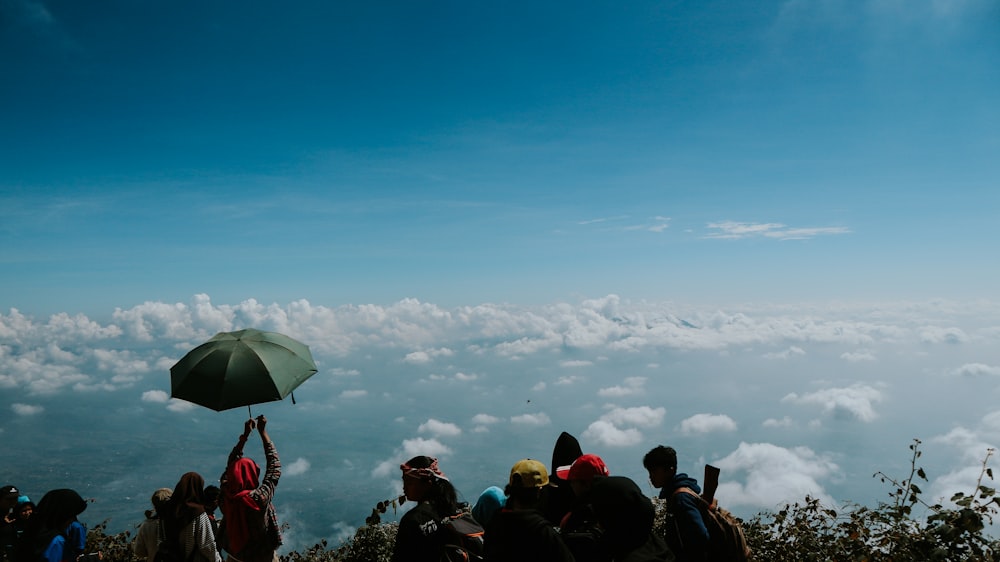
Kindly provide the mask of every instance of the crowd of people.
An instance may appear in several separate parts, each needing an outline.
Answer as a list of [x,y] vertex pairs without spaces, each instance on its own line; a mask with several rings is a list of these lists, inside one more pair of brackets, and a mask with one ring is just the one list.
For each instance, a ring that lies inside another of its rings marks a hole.
[[[613,475],[598,454],[572,454],[572,462],[549,470],[537,459],[521,459],[512,465],[506,485],[487,487],[473,506],[459,502],[459,494],[434,457],[416,456],[401,465],[404,498],[416,504],[400,518],[391,562],[439,562],[449,548],[493,562],[686,562],[707,560],[709,533],[693,495],[701,492],[696,479],[677,471],[677,453],[670,447],[659,446],[646,453],[642,463],[667,506],[667,521],[662,534],[654,530],[654,506],[635,482],[624,476]],[[137,557],[154,562],[277,562],[281,535],[272,499],[281,474],[281,465],[264,416],[247,419],[217,485],[208,485],[198,472],[184,473],[173,488],[156,489],[130,548]],[[51,490],[36,504],[11,485],[0,488],[0,536],[4,562],[93,562],[101,559],[101,553],[85,553],[86,529],[77,519],[88,503],[73,489]],[[244,448],[254,429],[260,435],[265,461],[264,472],[254,460],[244,456]]]
[[[229,456],[218,486],[208,485],[200,474],[193,472],[184,473],[174,487],[156,489],[151,498],[152,509],[147,511],[131,545],[134,554],[148,562],[222,562],[224,553],[226,562],[277,562],[281,536],[272,499],[281,474],[281,466],[275,446],[266,429],[267,421],[263,415],[245,422],[243,431]],[[85,553],[86,529],[76,518],[87,508],[87,502],[74,490],[60,489],[48,491],[36,506],[14,486],[5,486],[1,491],[0,512],[4,515],[0,530],[3,562],[96,562],[102,558],[101,552]],[[261,439],[265,460],[264,472],[253,459],[244,456],[244,447],[255,428]],[[215,509],[221,511],[222,519],[216,519]]]
[[660,490],[660,498],[666,501],[667,517],[662,534],[654,529],[655,510],[652,502],[629,477],[613,475],[598,454],[579,454],[571,464],[556,467],[553,474],[537,459],[521,459],[511,467],[508,481],[504,487],[490,486],[482,492],[471,509],[457,502],[458,494],[434,457],[416,456],[400,466],[405,498],[418,504],[404,514],[400,522],[391,562],[429,562],[443,560],[441,552],[455,537],[442,529],[446,521],[468,511],[482,529],[481,544],[467,548],[471,556],[497,562],[703,562],[709,560],[709,532],[695,501],[684,490],[701,491],[695,479],[677,471],[677,455],[673,448],[658,445],[642,459],[651,483]]

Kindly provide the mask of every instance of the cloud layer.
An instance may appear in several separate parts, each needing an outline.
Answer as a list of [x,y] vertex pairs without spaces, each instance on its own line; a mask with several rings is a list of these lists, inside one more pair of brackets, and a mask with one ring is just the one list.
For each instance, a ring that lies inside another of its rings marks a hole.
[[[282,491],[307,506],[315,495],[314,487],[330,479],[355,481],[351,497],[330,527],[399,492],[399,464],[417,454],[434,456],[469,497],[490,484],[502,484],[511,463],[521,457],[549,459],[555,435],[570,430],[586,451],[601,454],[613,471],[646,483],[640,457],[652,446],[665,443],[678,448],[683,469],[697,476],[707,461],[724,469],[720,498],[744,516],[809,494],[829,502],[878,496],[877,483],[848,477],[881,469],[876,463],[894,446],[903,458],[913,435],[926,436],[925,447],[960,451],[938,462],[935,491],[971,483],[967,466],[1000,438],[994,394],[975,385],[1000,373],[1000,304],[954,302],[746,306],[732,310],[629,301],[614,296],[533,307],[492,304],[447,308],[409,299],[386,305],[317,306],[305,301],[266,305],[251,299],[235,305],[213,304],[207,295],[197,295],[188,303],[149,302],[112,312],[106,320],[60,314],[38,320],[15,310],[0,316],[0,384],[14,414],[3,429],[5,437],[33,441],[35,429],[68,420],[67,404],[113,413],[121,425],[111,432],[158,432],[149,419],[198,435],[214,425],[212,412],[169,397],[169,369],[185,352],[218,332],[251,326],[286,333],[310,345],[321,371],[300,388],[294,412],[275,416],[286,426],[275,433],[297,436],[278,445],[289,454]],[[224,450],[229,436],[210,432]],[[219,416],[241,423],[238,412]]]

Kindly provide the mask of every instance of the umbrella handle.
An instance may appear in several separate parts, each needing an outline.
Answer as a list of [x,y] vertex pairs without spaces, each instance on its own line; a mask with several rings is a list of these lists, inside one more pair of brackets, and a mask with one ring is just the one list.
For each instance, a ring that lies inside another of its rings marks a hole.
[[294,395],[294,393],[293,391],[289,394],[291,394],[291,397],[293,405],[297,403],[296,402]]
[[252,419],[253,417],[250,405],[247,405],[248,411],[249,419]]

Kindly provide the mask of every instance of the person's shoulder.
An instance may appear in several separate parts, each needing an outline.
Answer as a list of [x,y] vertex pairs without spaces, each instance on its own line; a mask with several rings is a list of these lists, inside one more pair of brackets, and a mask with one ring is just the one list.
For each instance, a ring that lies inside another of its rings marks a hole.
[[506,519],[521,527],[535,531],[544,531],[549,530],[555,532],[554,527],[541,511],[533,509],[520,509],[501,512],[507,514]]
[[419,503],[404,514],[401,520],[417,521],[420,522],[437,519],[438,516],[432,505],[425,503]]
[[682,488],[687,488],[699,495],[702,491],[696,479],[684,473],[678,473],[671,482],[668,487],[673,492],[681,489]]

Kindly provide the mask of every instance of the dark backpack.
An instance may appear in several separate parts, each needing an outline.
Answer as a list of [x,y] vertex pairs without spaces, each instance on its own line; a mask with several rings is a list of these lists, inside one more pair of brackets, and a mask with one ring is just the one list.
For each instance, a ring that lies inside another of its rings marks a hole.
[[700,513],[709,534],[709,542],[707,547],[708,559],[714,562],[747,562],[752,559],[751,552],[743,531],[741,521],[727,510],[721,508],[714,499],[710,505],[701,495],[689,488],[683,487],[675,490],[674,495],[685,493],[694,497]]
[[441,562],[477,562],[485,560],[484,535],[484,529],[468,512],[462,512],[439,521],[438,529],[442,536],[444,545],[441,558]]

